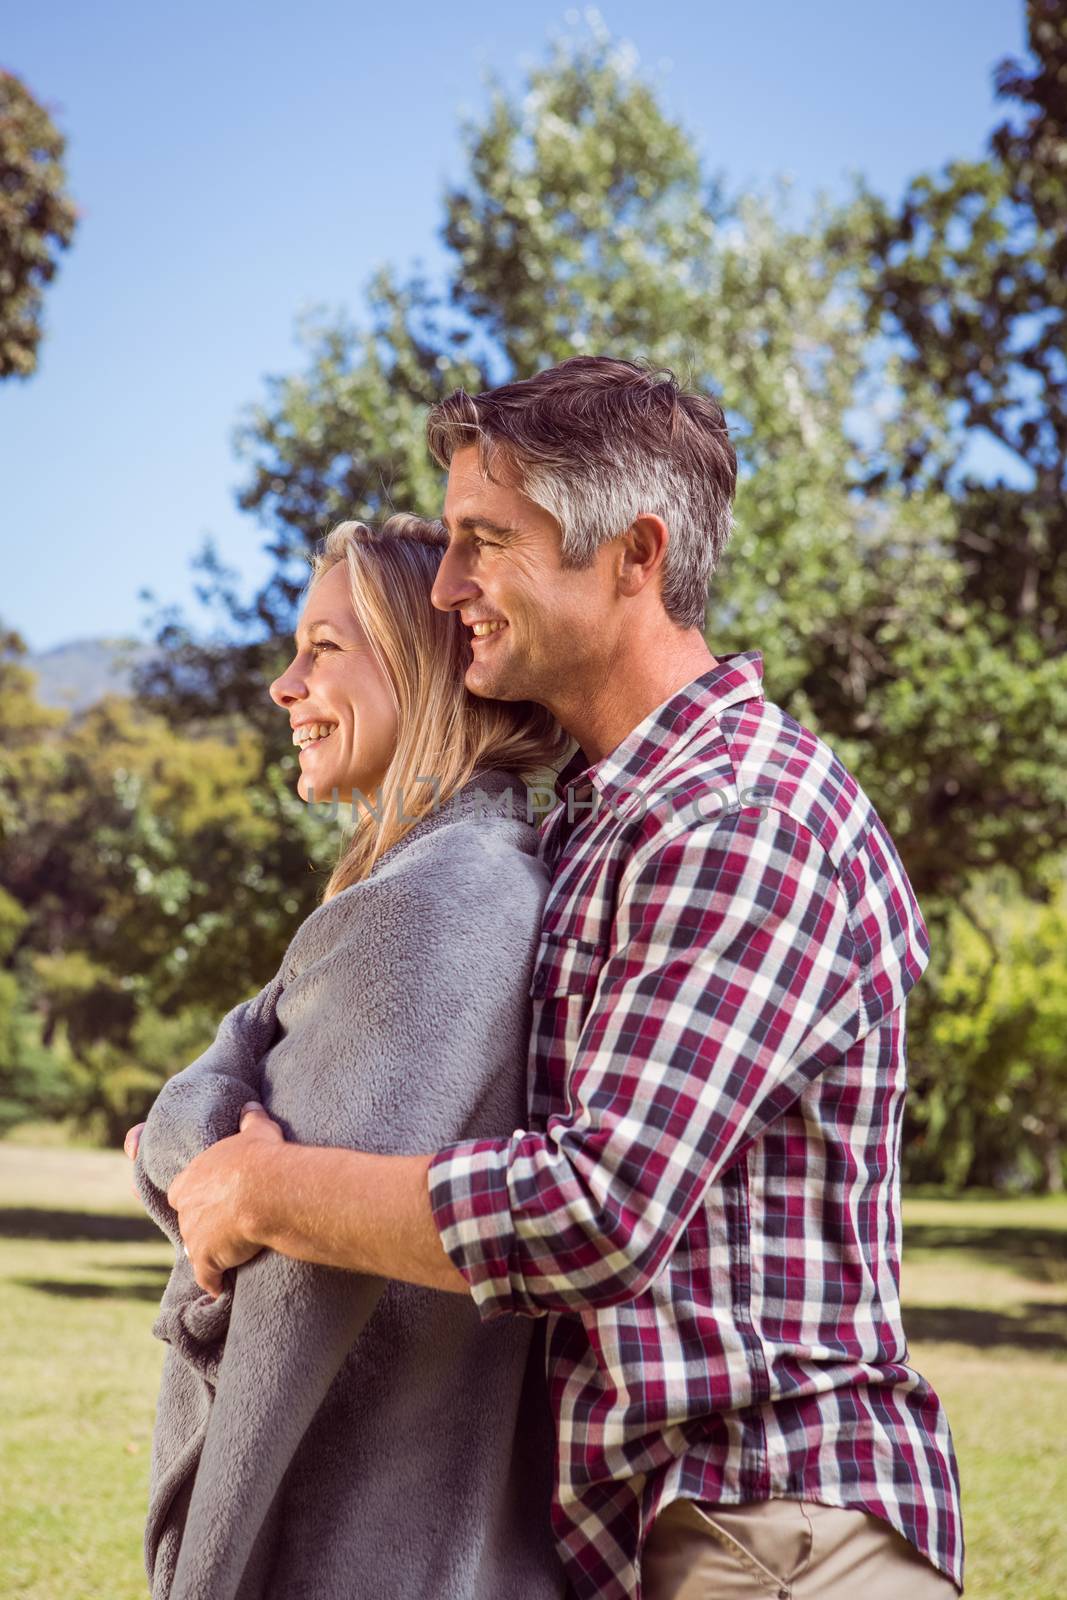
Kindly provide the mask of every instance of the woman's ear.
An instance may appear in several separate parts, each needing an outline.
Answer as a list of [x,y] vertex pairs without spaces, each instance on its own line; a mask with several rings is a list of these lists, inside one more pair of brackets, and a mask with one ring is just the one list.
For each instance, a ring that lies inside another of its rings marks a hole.
[[669,532],[662,518],[649,514],[641,514],[621,538],[617,578],[618,590],[621,595],[632,597],[638,595],[661,569],[669,542]]

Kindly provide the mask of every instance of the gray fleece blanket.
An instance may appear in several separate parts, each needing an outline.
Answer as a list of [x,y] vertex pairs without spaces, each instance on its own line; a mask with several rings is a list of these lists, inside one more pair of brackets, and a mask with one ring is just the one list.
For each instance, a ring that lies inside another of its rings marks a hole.
[[471,1298],[299,1261],[268,1250],[226,1275],[227,1289],[214,1301],[194,1281],[166,1193],[178,1172],[209,1144],[237,1132],[243,1102],[258,1097],[291,1140],[387,1153],[419,1153],[465,1137],[505,1137],[526,1124],[528,990],[546,884],[532,826],[497,816],[477,799],[482,790],[497,803],[511,780],[494,772],[416,825],[367,878],[316,909],[297,930],[278,973],[258,995],[229,1011],[208,1051],[166,1083],[149,1112],[134,1167],[146,1208],[176,1246],[175,1263],[152,1331],[167,1344],[153,1441],[145,1559],[153,1600],[414,1600],[557,1600],[567,1592],[549,1523],[554,1439],[544,1372],[544,1318],[511,1317],[483,1323]]

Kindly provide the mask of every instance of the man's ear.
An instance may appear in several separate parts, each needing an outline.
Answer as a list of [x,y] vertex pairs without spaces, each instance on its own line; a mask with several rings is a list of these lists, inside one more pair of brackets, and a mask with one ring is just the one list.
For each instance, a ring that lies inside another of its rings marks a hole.
[[621,538],[617,577],[618,590],[621,595],[632,597],[638,595],[661,570],[669,542],[668,527],[661,517],[650,514],[641,514]]

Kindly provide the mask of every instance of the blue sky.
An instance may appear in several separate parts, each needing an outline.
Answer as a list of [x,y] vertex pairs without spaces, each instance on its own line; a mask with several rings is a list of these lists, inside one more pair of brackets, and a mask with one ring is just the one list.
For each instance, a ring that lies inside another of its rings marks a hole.
[[[293,370],[295,313],[319,302],[359,315],[366,281],[380,262],[437,264],[441,193],[462,172],[459,115],[479,110],[487,69],[516,85],[554,31],[582,32],[584,11],[538,1],[373,5],[230,0],[169,6],[67,3],[10,9],[4,19],[0,64],[20,74],[67,134],[70,185],[84,218],[46,298],[46,337],[37,374],[0,384],[0,618],[39,650],[73,638],[142,634],[142,587],[198,616],[189,561],[209,532],[249,588],[265,575],[264,528],[233,504],[243,474],[230,437],[242,408],[264,397],[264,375]],[[793,173],[798,196],[842,191],[849,171],[861,170],[881,192],[895,197],[913,172],[980,151],[996,113],[989,75],[1000,56],[1023,49],[1022,0],[808,0],[739,5],[721,0],[610,0],[600,11],[613,36],[630,40],[713,169],[723,169],[732,188],[763,185],[777,172]]]

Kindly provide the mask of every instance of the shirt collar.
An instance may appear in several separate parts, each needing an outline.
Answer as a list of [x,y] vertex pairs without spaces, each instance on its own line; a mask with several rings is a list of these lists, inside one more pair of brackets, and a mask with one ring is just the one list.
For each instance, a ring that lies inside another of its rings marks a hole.
[[574,790],[577,798],[593,786],[608,800],[647,781],[664,761],[678,751],[678,746],[732,705],[763,696],[763,657],[759,648],[719,656],[715,666],[686,685],[646,716],[611,753],[592,765],[580,748],[558,774],[555,786],[557,797],[565,801],[568,789]]

